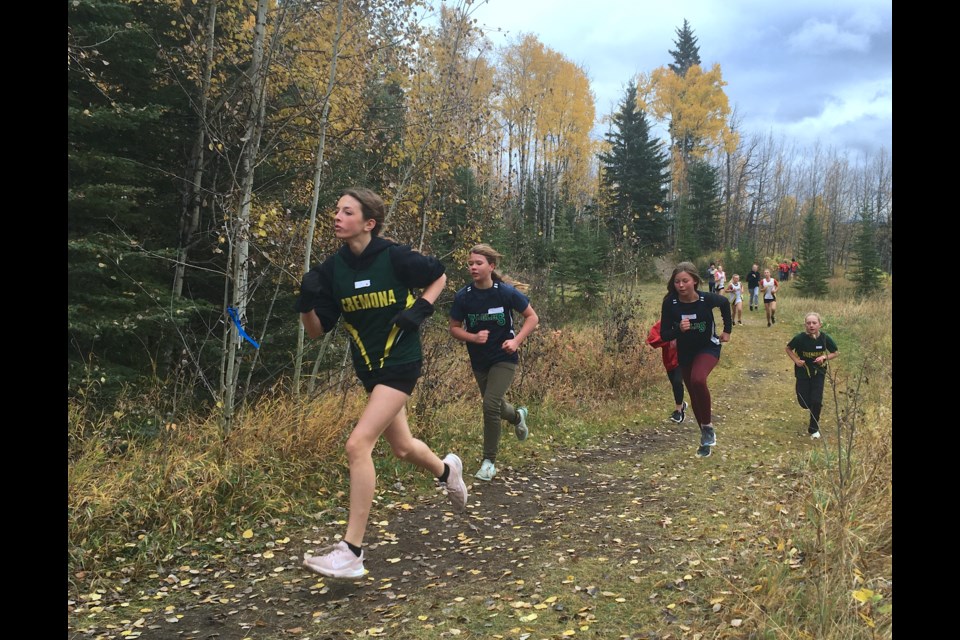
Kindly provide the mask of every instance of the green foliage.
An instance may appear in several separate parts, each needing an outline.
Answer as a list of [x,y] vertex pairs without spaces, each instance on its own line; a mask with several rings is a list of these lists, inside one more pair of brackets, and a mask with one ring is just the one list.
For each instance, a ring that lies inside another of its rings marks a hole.
[[608,225],[612,237],[628,241],[629,245],[648,255],[660,254],[667,241],[668,210],[669,158],[660,141],[651,136],[646,114],[636,108],[636,84],[630,81],[618,112],[612,116],[613,127],[606,135],[611,151],[599,155],[602,168],[601,186],[609,192],[611,204]]
[[572,287],[579,293],[579,299],[583,304],[592,305],[598,296],[604,291],[605,269],[608,259],[609,246],[606,236],[583,224],[576,224],[566,218],[558,227],[556,241],[553,248],[555,258],[552,271],[562,285]]
[[698,40],[694,35],[687,20],[684,19],[682,28],[676,29],[677,38],[674,43],[677,49],[668,51],[673,58],[674,62],[668,65],[673,72],[680,76],[684,76],[689,68],[694,65],[700,65],[701,61],[699,53]]
[[690,164],[688,176],[689,191],[686,198],[681,202],[678,218],[678,246],[682,254],[690,256],[702,255],[711,251],[717,246],[719,234],[715,228],[721,208],[719,175],[717,169],[702,161],[696,161]]
[[811,210],[804,218],[799,259],[801,266],[797,274],[797,282],[796,286],[799,293],[812,297],[819,297],[825,295],[828,290],[827,280],[830,274],[828,269],[823,232],[814,212]]
[[877,244],[877,231],[875,221],[869,209],[865,208],[861,213],[861,217],[858,226],[858,231],[853,249],[854,267],[848,277],[857,284],[856,295],[860,297],[868,297],[877,293],[883,289],[883,272],[880,266],[880,255]]
[[474,245],[476,238],[476,231],[479,221],[483,219],[482,196],[473,170],[466,166],[457,168],[454,172],[455,190],[444,196],[442,207],[446,212],[434,236],[432,245],[438,254],[448,255],[465,245]]
[[178,181],[172,180],[168,169],[180,165],[184,126],[169,114],[186,106],[183,96],[170,90],[156,64],[157,43],[150,25],[175,19],[161,3],[139,8],[127,3],[94,0],[68,4],[68,261],[68,388],[75,390],[89,379],[103,380],[99,392],[108,397],[142,376],[162,375],[174,348],[165,348],[204,303],[170,300],[171,268],[178,228],[169,212],[179,210]]
[[754,263],[760,264],[760,260],[755,242],[745,236],[741,236],[736,251],[735,268],[745,282],[746,276]]

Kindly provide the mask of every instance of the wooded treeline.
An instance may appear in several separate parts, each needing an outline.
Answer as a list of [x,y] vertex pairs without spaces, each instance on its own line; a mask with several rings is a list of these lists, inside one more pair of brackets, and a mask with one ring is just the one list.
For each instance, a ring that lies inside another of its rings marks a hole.
[[[284,379],[300,383],[301,369],[337,368],[341,353],[303,356],[303,333],[291,306],[304,270],[337,248],[328,212],[343,188],[360,185],[379,191],[389,205],[388,236],[443,257],[455,274],[469,245],[490,241],[507,255],[510,269],[533,279],[549,272],[552,287],[602,281],[602,271],[675,250],[686,259],[734,248],[757,259],[786,256],[799,249],[803,216],[813,213],[824,235],[829,267],[844,266],[855,256],[858,223],[869,221],[882,270],[891,271],[892,180],[890,155],[853,159],[828,148],[800,149],[769,134],[751,134],[726,103],[719,64],[701,70],[697,41],[687,22],[677,32],[671,65],[623,81],[627,89],[602,141],[591,136],[597,117],[587,72],[527,33],[496,50],[473,21],[470,0],[435,6],[420,0],[68,0],[68,386],[71,397],[115,402],[124,388],[162,389],[139,415],[136,430],[150,432],[187,408],[220,406],[227,429],[236,404]],[[670,141],[657,140],[650,131],[655,121],[669,125]]]

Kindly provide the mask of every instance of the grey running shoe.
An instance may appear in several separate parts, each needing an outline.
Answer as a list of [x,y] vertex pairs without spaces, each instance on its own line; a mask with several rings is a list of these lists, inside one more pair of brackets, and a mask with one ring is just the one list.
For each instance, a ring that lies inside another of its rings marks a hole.
[[707,457],[711,455],[711,447],[709,446],[702,445],[698,448],[696,456],[701,457]]
[[519,421],[515,426],[515,433],[518,440],[523,441],[529,436],[529,430],[526,421],[528,410],[526,407],[518,407],[517,412],[519,417]]
[[700,442],[701,446],[711,447],[716,445],[716,437],[714,428],[711,426],[701,426],[701,438]]
[[475,475],[475,477],[484,481],[491,481],[496,474],[496,468],[494,463],[488,459],[484,459],[479,471]]
[[681,410],[675,410],[669,419],[678,424],[683,422],[685,418],[685,411],[688,406],[685,400],[684,402],[683,400]]
[[455,453],[450,453],[443,458],[443,462],[449,466],[449,472],[447,480],[444,484],[449,498],[456,511],[463,511],[465,507],[468,495],[466,486],[464,482],[462,473],[463,467],[461,459]]

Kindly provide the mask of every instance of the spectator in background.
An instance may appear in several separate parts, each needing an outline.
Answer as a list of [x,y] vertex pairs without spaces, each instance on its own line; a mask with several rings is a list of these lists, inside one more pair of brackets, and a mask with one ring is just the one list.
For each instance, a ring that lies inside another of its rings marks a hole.
[[750,295],[749,302],[751,311],[759,308],[759,284],[761,279],[761,275],[759,271],[759,265],[754,263],[747,277],[747,287]]

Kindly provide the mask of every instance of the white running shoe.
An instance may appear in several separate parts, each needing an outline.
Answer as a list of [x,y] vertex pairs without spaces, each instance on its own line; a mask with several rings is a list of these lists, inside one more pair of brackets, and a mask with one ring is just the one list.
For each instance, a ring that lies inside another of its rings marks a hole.
[[461,460],[455,453],[449,453],[443,458],[443,462],[447,464],[449,468],[449,472],[447,480],[444,484],[446,488],[448,496],[456,511],[463,511],[466,504],[468,495],[466,486],[463,480],[463,465]]
[[529,436],[529,430],[526,421],[528,410],[526,407],[520,407],[516,409],[519,416],[519,421],[515,426],[515,433],[518,440],[523,441]]

